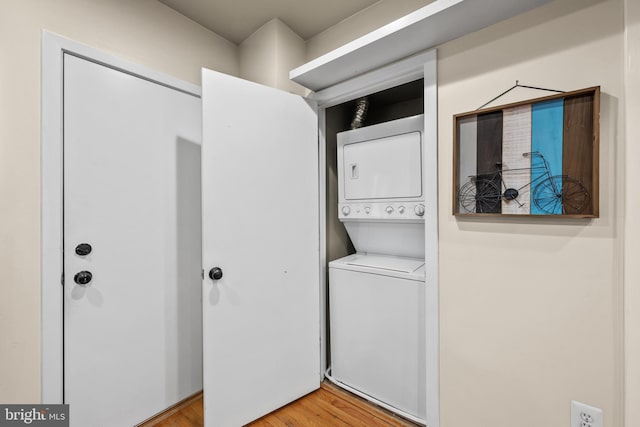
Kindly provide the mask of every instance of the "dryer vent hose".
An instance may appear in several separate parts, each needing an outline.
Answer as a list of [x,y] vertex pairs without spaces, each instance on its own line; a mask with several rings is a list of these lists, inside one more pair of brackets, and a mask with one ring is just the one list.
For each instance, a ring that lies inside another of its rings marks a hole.
[[364,97],[356,100],[356,107],[353,119],[351,123],[351,129],[356,129],[360,128],[365,120],[367,113],[369,105],[369,101],[368,97]]

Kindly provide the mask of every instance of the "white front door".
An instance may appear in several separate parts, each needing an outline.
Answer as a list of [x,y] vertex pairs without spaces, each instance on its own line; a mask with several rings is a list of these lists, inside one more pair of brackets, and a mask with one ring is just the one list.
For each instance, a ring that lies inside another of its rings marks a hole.
[[211,71],[203,70],[203,146],[202,150],[203,200],[203,248],[204,384],[205,424],[209,427],[237,427],[260,417],[318,388],[321,376],[320,369],[318,145],[316,107],[301,97]]
[[201,292],[200,144],[201,136],[201,106],[198,97],[65,53],[64,69],[64,401],[70,404],[71,426],[132,426],[202,389]]

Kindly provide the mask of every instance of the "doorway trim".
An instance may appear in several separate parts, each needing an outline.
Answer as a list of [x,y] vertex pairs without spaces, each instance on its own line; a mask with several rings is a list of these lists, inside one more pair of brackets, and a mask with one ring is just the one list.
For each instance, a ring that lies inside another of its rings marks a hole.
[[49,404],[63,403],[64,397],[63,366],[64,345],[63,336],[63,236],[63,103],[63,54],[70,54],[101,65],[168,87],[199,97],[201,93],[200,87],[126,60],[120,58],[47,31],[42,31],[41,71],[41,266],[41,402]]
[[[318,102],[320,181],[320,225],[321,307],[327,307],[327,288],[326,223],[326,156],[325,113],[326,109],[344,102],[420,79],[424,79],[424,140],[423,166],[426,172],[423,176],[423,187],[425,191],[425,258],[427,267],[425,281],[425,332],[426,348],[425,361],[426,393],[426,424],[431,427],[438,427],[440,422],[439,331],[439,288],[438,191],[438,132],[437,65],[437,49],[431,49],[365,73],[312,94],[310,98]],[[328,364],[325,356],[328,345],[326,331],[326,311],[321,310],[321,377],[323,377]]]

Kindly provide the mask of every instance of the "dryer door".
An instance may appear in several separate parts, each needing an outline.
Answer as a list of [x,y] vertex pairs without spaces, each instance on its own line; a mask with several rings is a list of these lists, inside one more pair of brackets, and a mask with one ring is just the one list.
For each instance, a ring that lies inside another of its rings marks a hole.
[[349,144],[343,146],[344,170],[344,196],[346,200],[409,198],[416,198],[422,196],[421,133],[417,131],[408,133]]
[[353,130],[342,132],[337,135],[338,145],[338,161],[339,197],[340,203],[345,203],[366,200],[370,202],[398,199],[418,199],[424,197],[422,186],[422,159],[424,116],[419,115],[395,120]]
[[319,205],[317,116],[315,106],[302,97],[208,70],[203,70],[203,145],[202,149],[203,257],[204,404],[206,425],[219,427],[244,425],[318,388],[320,384],[319,311]]

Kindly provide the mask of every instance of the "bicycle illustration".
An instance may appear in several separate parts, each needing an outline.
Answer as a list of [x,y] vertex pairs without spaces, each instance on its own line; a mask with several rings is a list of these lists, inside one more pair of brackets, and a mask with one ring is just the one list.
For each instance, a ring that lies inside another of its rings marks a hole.
[[[470,181],[461,186],[458,192],[458,199],[461,209],[470,213],[499,213],[502,200],[513,201],[520,207],[524,207],[527,203],[518,199],[528,186],[532,192],[530,200],[538,209],[546,214],[581,213],[589,203],[590,195],[588,191],[581,182],[567,175],[551,175],[549,164],[540,152],[524,152],[522,157],[531,157],[532,167],[525,168],[503,169],[501,162],[496,163],[496,171],[492,173],[470,176]],[[528,172],[532,176],[537,175],[532,180],[517,188],[509,187],[505,184],[503,177],[513,174],[524,174]]]

